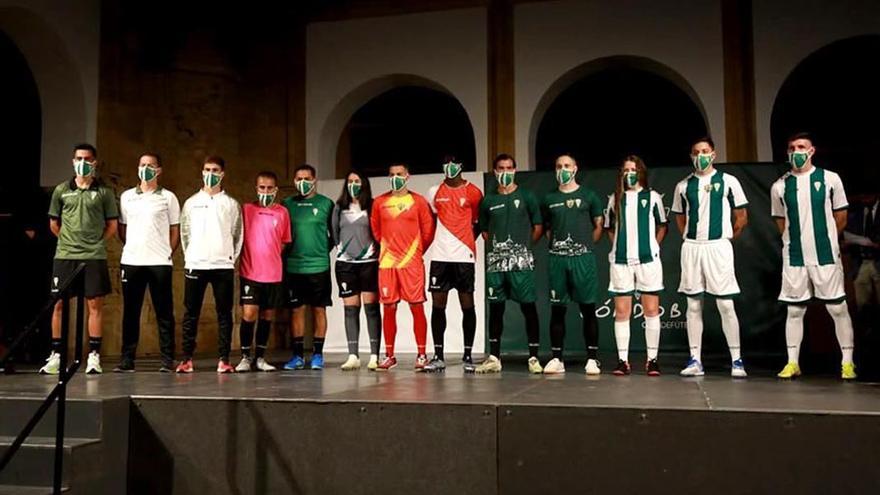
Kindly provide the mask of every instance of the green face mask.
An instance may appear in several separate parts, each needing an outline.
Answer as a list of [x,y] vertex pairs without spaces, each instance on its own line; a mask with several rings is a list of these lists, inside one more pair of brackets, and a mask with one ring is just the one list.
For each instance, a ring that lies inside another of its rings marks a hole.
[[258,198],[259,204],[263,207],[267,207],[271,205],[274,201],[277,193],[258,193]]
[[74,161],[74,170],[76,175],[83,177],[91,176],[94,171],[94,162],[89,162],[82,159]]
[[203,172],[203,182],[206,187],[213,188],[217,186],[221,183],[223,177],[221,174],[210,172]]
[[389,177],[391,188],[394,192],[402,190],[407,184],[407,178],[404,176],[400,176],[397,175]]
[[443,169],[445,177],[451,179],[456,177],[462,172],[462,167],[461,163],[456,163],[451,161],[443,164]]
[[639,181],[638,176],[638,172],[634,171],[626,171],[623,176],[623,182],[625,186],[630,189],[635,188],[638,184]]
[[575,172],[569,169],[561,168],[556,171],[556,179],[559,185],[566,185],[570,183],[574,180],[575,176]]
[[157,175],[157,169],[147,166],[140,166],[138,169],[138,176],[141,181],[148,182],[153,180]]
[[504,171],[496,174],[496,179],[501,186],[505,187],[509,187],[514,183],[515,175],[515,171]]
[[315,181],[303,179],[296,182],[296,186],[297,190],[302,196],[306,196],[310,194],[314,189]]
[[795,151],[788,154],[788,161],[794,168],[798,169],[802,169],[806,164],[810,156],[808,151]]
[[347,186],[349,194],[353,198],[358,198],[362,188],[362,184],[359,182],[348,182]]
[[713,158],[711,154],[699,154],[692,157],[694,169],[700,171],[705,171],[710,167],[713,162]]

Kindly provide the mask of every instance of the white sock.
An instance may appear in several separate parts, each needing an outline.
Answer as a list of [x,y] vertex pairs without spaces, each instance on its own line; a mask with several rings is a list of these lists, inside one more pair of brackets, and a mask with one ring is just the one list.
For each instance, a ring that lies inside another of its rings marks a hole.
[[721,317],[722,327],[729,349],[731,357],[731,361],[735,361],[741,358],[740,341],[740,328],[733,300],[729,299],[720,299],[716,299],[716,304]]
[[655,316],[651,317],[647,316],[645,318],[645,334],[648,360],[656,359],[658,354],[661,328],[660,327],[660,316]]
[[834,322],[836,335],[842,352],[842,364],[852,363],[853,359],[854,337],[853,326],[846,302],[836,304],[827,304],[826,307]]
[[628,361],[628,348],[630,340],[630,320],[620,321],[614,320],[614,332],[617,348],[619,360]]
[[701,361],[701,348],[703,328],[702,312],[703,310],[702,299],[694,297],[687,297],[687,309],[686,314],[687,334],[691,358]]
[[788,363],[798,363],[799,357],[799,351],[803,337],[803,321],[806,310],[805,306],[789,304],[788,306],[785,330],[786,340],[788,352]]

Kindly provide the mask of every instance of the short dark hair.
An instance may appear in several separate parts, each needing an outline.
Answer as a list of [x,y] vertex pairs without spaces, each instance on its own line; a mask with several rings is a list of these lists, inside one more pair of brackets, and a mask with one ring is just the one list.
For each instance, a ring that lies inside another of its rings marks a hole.
[[294,171],[294,175],[298,172],[304,170],[308,171],[311,173],[312,177],[317,177],[316,169],[311,165],[306,163],[305,163],[296,167]]
[[160,156],[157,152],[150,151],[146,151],[141,153],[140,157],[147,156],[154,157],[157,163],[161,168],[162,160]]
[[518,167],[516,161],[514,157],[506,153],[501,153],[496,156],[493,161],[493,169],[497,167],[497,166],[500,161],[509,160],[513,163],[514,168]]
[[389,171],[391,167],[399,166],[404,168],[409,173],[409,169],[407,164],[401,161],[394,161],[396,162],[392,162],[389,166]]
[[810,141],[811,144],[814,144],[813,139],[811,134],[807,132],[797,132],[791,135],[790,135],[786,142],[786,146],[790,144],[795,140],[804,139]]
[[265,170],[260,172],[259,172],[256,177],[256,181],[260,178],[268,178],[273,180],[276,184],[276,186],[278,182],[278,178],[275,172]]
[[208,163],[215,164],[220,166],[221,170],[225,171],[225,160],[221,156],[217,155],[207,155],[203,161],[203,165]]
[[563,152],[558,154],[556,158],[554,160],[554,166],[556,161],[557,160],[564,156],[570,157],[572,161],[577,165],[577,160],[574,155],[575,154],[567,152]]
[[716,149],[714,140],[711,137],[707,135],[699,138],[693,141],[692,144],[691,149],[695,145],[699,143],[704,142],[708,144],[713,151]]
[[73,151],[75,156],[76,151],[81,150],[85,150],[90,152],[97,159],[97,152],[96,148],[92,145],[88,143],[79,143],[74,146]]

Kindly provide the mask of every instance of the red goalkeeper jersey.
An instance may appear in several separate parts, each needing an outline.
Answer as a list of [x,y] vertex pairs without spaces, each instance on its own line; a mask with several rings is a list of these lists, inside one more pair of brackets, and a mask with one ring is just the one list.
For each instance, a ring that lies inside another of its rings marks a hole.
[[374,237],[380,243],[379,268],[405,268],[413,263],[423,264],[423,253],[432,242],[434,234],[434,221],[429,204],[422,195],[411,192],[398,197],[388,192],[376,198],[373,203],[370,222]]
[[479,207],[483,197],[482,193],[473,183],[467,182],[457,187],[450,187],[444,182],[437,186],[433,186],[429,191],[428,198],[433,209],[437,214],[437,226],[432,255],[434,261],[475,263],[476,253],[474,226],[478,223],[479,213]]

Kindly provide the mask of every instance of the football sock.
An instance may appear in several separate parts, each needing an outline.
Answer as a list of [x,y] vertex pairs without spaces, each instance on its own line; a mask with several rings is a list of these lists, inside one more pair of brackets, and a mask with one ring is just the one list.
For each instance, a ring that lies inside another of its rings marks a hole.
[[431,326],[434,349],[435,356],[440,359],[444,359],[444,337],[447,323],[446,320],[446,308],[438,305],[432,305],[431,320]]
[[364,310],[367,322],[367,327],[370,343],[371,354],[377,355],[379,354],[380,344],[381,319],[379,305],[378,303],[370,303],[364,305]]
[[614,332],[618,355],[618,359],[624,361],[628,361],[628,349],[630,338],[630,320],[619,321],[615,320],[614,323]]
[[349,354],[358,355],[360,324],[360,306],[354,305],[344,306],[344,324]]
[[464,356],[466,358],[471,358],[473,345],[476,333],[476,312],[474,307],[470,307],[468,308],[462,308],[463,314],[463,322]]
[[417,351],[419,355],[424,355],[425,353],[427,333],[427,323],[422,302],[414,304],[410,304],[410,312],[411,310],[414,325],[413,329],[417,347]]
[[788,355],[788,362],[793,363],[798,363],[799,357],[799,351],[803,337],[803,321],[806,310],[805,306],[789,304],[787,310],[787,316],[785,328],[785,332]]
[[489,354],[500,358],[501,338],[503,331],[503,319],[505,308],[505,302],[495,302],[489,304]]
[[834,322],[836,336],[842,351],[842,364],[850,363],[853,361],[854,335],[852,321],[845,301],[837,304],[827,304],[826,307]]
[[521,311],[524,317],[528,343],[528,351],[530,357],[537,357],[540,347],[540,341],[539,322],[536,305],[533,301],[532,303],[524,303],[520,304]]
[[550,327],[551,347],[552,357],[558,359],[562,360],[565,334],[565,317],[567,309],[565,305],[552,305],[551,314]]
[[242,319],[240,323],[240,340],[241,352],[243,356],[250,356],[252,343],[254,335],[254,330],[256,322]]
[[599,341],[598,324],[595,312],[595,304],[579,304],[582,319],[583,331],[583,335],[587,352],[588,359],[598,359],[598,345]]
[[397,328],[396,316],[397,304],[384,304],[383,329],[386,352],[386,356],[394,356],[394,351]]
[[[701,298],[695,297],[687,297],[686,324],[688,341],[690,350],[690,356],[697,361],[701,361],[701,350],[703,327],[703,303]],[[725,335],[728,333],[725,329]],[[718,300],[719,304],[722,301]]]
[[660,324],[660,316],[645,316],[645,333],[647,353],[647,357],[649,360],[656,359],[659,351],[660,335],[661,331]]
[[731,361],[735,361],[741,358],[740,339],[740,327],[733,299],[717,299],[716,304],[721,317],[722,329],[727,342],[731,357]]

